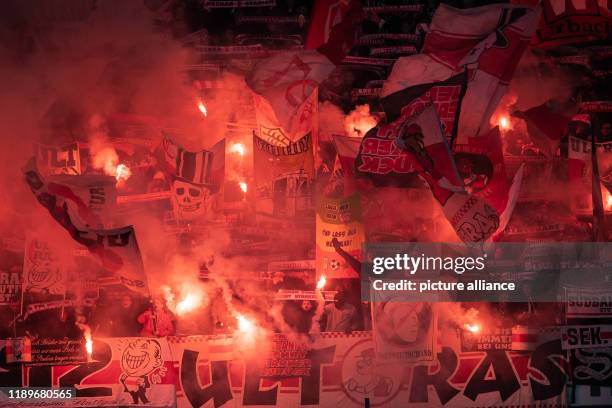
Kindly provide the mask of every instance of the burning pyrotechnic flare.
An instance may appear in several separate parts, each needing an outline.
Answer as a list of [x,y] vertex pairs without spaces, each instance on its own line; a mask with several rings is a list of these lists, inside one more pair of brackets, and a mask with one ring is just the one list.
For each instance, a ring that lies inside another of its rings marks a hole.
[[508,117],[503,115],[499,117],[499,126],[501,130],[508,130],[510,127],[510,121]]
[[93,341],[89,332],[86,332],[85,335],[85,340],[86,352],[90,358],[93,352]]
[[246,193],[248,188],[248,186],[246,182],[240,182],[238,183],[240,188],[243,193]]
[[348,136],[357,137],[363,137],[369,130],[377,125],[378,120],[375,116],[371,115],[369,105],[365,104],[366,105],[359,105],[345,117],[344,123],[345,127],[345,131]]
[[131,175],[131,170],[127,165],[119,162],[119,156],[113,147],[107,146],[99,147],[94,143],[91,150],[92,156],[93,167],[97,169],[102,169],[106,175],[115,177],[118,182],[125,182]]
[[246,148],[245,148],[244,144],[240,143],[236,143],[232,145],[230,149],[230,152],[239,154],[240,156],[244,156],[246,152]]
[[612,209],[612,194],[606,189],[608,188],[603,187],[602,189],[604,192],[604,202],[605,210],[607,211],[611,211]]
[[194,293],[188,293],[184,298],[177,303],[176,307],[176,311],[177,315],[181,316],[187,313],[192,311],[197,308],[202,304],[202,296],[198,294]]
[[476,323],[471,323],[473,324],[466,323],[464,326],[465,329],[474,334],[479,333],[481,329],[480,325]]
[[236,318],[237,320],[238,326],[238,330],[243,333],[248,334],[253,334],[255,327],[254,323],[244,316],[245,315],[238,314]]
[[326,277],[323,275],[322,274],[320,278],[318,281],[316,286],[317,290],[321,290],[325,287],[326,283]]
[[201,113],[206,117],[207,117],[207,109],[203,102],[204,101],[199,101],[197,106]]
[[131,171],[129,167],[127,165],[123,164],[119,164],[116,168],[115,173],[116,180],[119,181],[121,180],[126,181],[131,175]]

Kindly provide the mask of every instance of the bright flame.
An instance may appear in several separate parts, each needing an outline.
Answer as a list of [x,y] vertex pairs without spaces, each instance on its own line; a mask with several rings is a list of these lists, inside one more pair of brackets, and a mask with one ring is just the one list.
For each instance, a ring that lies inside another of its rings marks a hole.
[[467,323],[464,325],[465,329],[474,334],[480,332],[481,328],[479,324],[473,323],[475,324],[467,324]]
[[359,105],[345,117],[344,122],[346,134],[353,137],[363,137],[369,130],[377,125],[378,120],[375,116],[371,115],[369,105],[365,104],[366,105]]
[[326,283],[326,277],[323,275],[322,274],[320,278],[318,281],[316,286],[317,290],[321,290],[325,287]]
[[207,109],[203,102],[201,101],[199,101],[198,104],[198,108],[202,114],[206,117],[207,117]]
[[606,188],[605,193],[605,209],[608,211],[612,210],[612,194],[609,193]]
[[246,182],[238,182],[239,186],[243,193],[246,193],[248,188],[248,186]]
[[93,352],[93,341],[90,328],[86,325],[84,325],[83,330],[83,334],[85,339],[85,343],[86,351],[90,358]]
[[236,143],[232,145],[230,149],[230,152],[239,154],[240,156],[244,156],[246,152],[246,150],[245,146],[241,143]]
[[192,311],[197,308],[202,304],[202,296],[198,294],[194,293],[188,293],[184,298],[177,303],[176,308],[176,313],[180,316]]
[[100,146],[94,143],[92,147],[92,157],[93,167],[97,169],[102,169],[106,175],[115,177],[118,182],[123,182],[130,178],[131,174],[130,168],[125,164],[119,164],[119,156],[113,147],[105,146]]
[[238,330],[246,334],[252,334],[255,329],[255,325],[248,319],[244,316],[239,314],[236,318],[238,323]]
[[123,164],[119,164],[116,168],[115,173],[115,177],[117,181],[121,180],[126,181],[131,175],[131,171],[129,167],[127,165]]
[[499,121],[499,123],[500,129],[504,130],[508,130],[510,127],[510,122],[508,117],[506,116],[500,116]]

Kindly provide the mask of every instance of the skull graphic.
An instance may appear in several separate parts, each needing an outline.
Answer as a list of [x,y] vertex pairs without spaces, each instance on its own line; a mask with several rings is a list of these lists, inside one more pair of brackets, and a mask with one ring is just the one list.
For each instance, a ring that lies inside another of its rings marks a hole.
[[207,202],[210,195],[210,191],[206,187],[193,184],[180,180],[175,180],[173,185],[174,199],[174,207],[177,218],[185,220],[193,220],[201,216],[205,213]]

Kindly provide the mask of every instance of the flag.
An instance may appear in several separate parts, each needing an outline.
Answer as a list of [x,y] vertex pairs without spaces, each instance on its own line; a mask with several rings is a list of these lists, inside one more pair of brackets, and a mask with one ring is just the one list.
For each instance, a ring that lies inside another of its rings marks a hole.
[[211,184],[211,176],[214,152],[203,150],[195,152],[187,151],[177,144],[169,137],[166,134],[157,150],[157,157],[161,160],[164,170],[173,177],[177,177],[194,184]]
[[525,121],[529,135],[533,143],[549,158],[554,156],[558,148],[560,141],[565,134],[571,117],[552,107],[550,103],[546,103],[531,108],[525,111],[517,111],[512,115],[522,119]]
[[25,336],[23,337],[7,338],[5,342],[5,348],[6,362],[10,364],[13,363],[18,363],[31,362],[32,360],[31,341],[29,337]]
[[[84,202],[79,202],[77,195],[67,186],[51,182],[47,183],[38,172],[35,160],[31,159],[24,170],[26,181],[37,199],[50,213],[53,218],[65,229],[76,242],[85,246],[96,258],[107,271],[121,283],[131,289],[144,295],[148,295],[148,291],[142,261],[136,240],[135,233],[132,226],[111,230],[92,229],[87,225],[99,225],[97,216]],[[71,201],[77,205],[71,205]]]
[[[467,81],[467,71],[443,79],[436,73],[422,73],[428,69],[426,56],[418,55],[413,57],[402,58],[396,63],[388,79],[385,83],[381,97],[381,104],[389,121],[393,121],[402,115],[405,119],[412,116],[426,104],[433,104],[441,121],[446,136],[451,141],[456,138],[456,124],[460,116],[461,102],[466,89]],[[447,68],[430,59],[429,66],[442,68],[442,78],[451,73]]]
[[594,0],[543,0],[543,15],[537,30],[531,41],[533,46],[546,48],[574,44],[584,44],[591,41],[608,40],[612,29],[611,19],[612,15],[612,3],[606,0],[602,1]]
[[[423,53],[427,54],[433,61],[457,72],[467,68],[469,78],[466,92],[461,105],[468,107],[460,117],[457,132],[459,142],[464,144],[468,137],[481,135],[490,129],[489,120],[505,91],[523,53],[536,27],[540,14],[540,9],[506,4],[496,4],[466,9],[457,9],[442,3],[436,10],[423,46]],[[444,70],[440,67],[428,67],[428,71],[435,72]]]
[[332,27],[327,42],[314,49],[283,52],[258,62],[247,76],[245,80],[253,92],[258,128],[258,136],[268,143],[279,146],[286,146],[297,141],[311,131],[315,107],[317,103],[315,91],[318,87],[342,61],[352,46],[357,24],[362,19],[362,10],[358,2],[352,2],[341,22]]
[[[410,173],[418,173],[422,170],[426,170],[437,180],[448,185],[452,183],[460,189],[461,183],[454,167],[446,139],[442,132],[440,123],[434,106],[430,104],[418,114],[407,120],[403,115],[390,124],[380,124],[368,131],[362,140],[358,156],[355,161],[355,172],[358,177],[365,177],[370,179],[378,186],[400,186],[405,187],[421,183],[415,183],[415,174],[410,177]],[[438,156],[450,159],[438,162],[434,169],[433,162]],[[396,140],[405,140],[411,144],[399,147]],[[406,109],[413,112],[412,106]]]
[[482,242],[490,238],[497,230],[499,226],[499,214],[483,199],[466,191],[456,167],[445,137],[440,126],[440,122],[434,106],[430,104],[412,118],[400,124],[395,143],[397,148],[402,150],[411,156],[411,160],[417,164],[415,167],[420,175],[428,183],[433,195],[440,204],[443,212],[460,238],[466,242]]
[[332,30],[336,26],[341,23],[349,7],[349,0],[317,0],[314,5],[311,22],[305,43],[305,49],[316,49],[328,41]]
[[484,136],[468,138],[468,144],[456,144],[453,149],[453,155],[460,177],[467,192],[483,199],[500,215],[506,207],[510,186],[508,182],[504,160],[501,136],[497,126]]
[[102,228],[105,222],[109,222],[110,215],[116,202],[116,181],[114,177],[93,175],[79,176],[57,175],[48,177],[48,182],[44,180],[38,169],[35,159],[30,159],[24,170],[27,182],[41,204],[50,211],[56,220],[65,228],[84,229],[90,228],[97,229]]
[[345,195],[354,191],[356,187],[355,182],[355,161],[358,154],[361,143],[361,138],[343,136],[339,135],[332,135],[333,143],[337,154],[334,166],[334,172],[332,177],[340,178],[341,176],[344,181],[343,186]]

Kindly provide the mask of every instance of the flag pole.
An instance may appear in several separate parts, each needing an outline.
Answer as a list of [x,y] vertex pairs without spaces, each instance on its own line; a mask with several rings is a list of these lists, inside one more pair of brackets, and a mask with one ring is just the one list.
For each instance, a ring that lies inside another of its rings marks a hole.
[[593,118],[591,113],[589,113],[591,128],[591,156],[592,178],[592,191],[593,213],[593,227],[592,231],[593,235],[593,241],[604,241],[603,233],[605,229],[605,216],[603,206],[603,201],[600,180],[598,164]]

